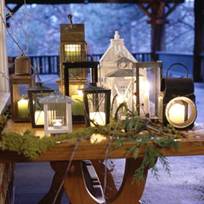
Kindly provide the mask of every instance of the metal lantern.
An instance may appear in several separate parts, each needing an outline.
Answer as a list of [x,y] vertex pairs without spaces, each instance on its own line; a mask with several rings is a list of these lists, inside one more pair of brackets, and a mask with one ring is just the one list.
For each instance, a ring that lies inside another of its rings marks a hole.
[[[128,109],[132,111],[134,111],[136,108],[136,97],[134,93],[135,93],[136,89],[135,83],[136,77],[134,76],[133,69],[119,69],[113,73],[109,74],[105,77],[105,82],[107,88],[111,89],[111,100],[113,105],[112,107],[112,111],[114,115],[116,111],[119,106],[123,103],[125,103],[126,104]],[[121,117],[123,116],[122,114]]]
[[31,66],[31,62],[30,58],[24,55],[23,55],[16,57],[15,62],[15,75],[26,75],[26,74],[30,75],[32,71]]
[[39,82],[36,86],[29,88],[28,92],[29,100],[30,110],[32,126],[34,128],[40,127],[44,127],[44,114],[43,105],[39,102],[40,98],[49,95],[52,91],[53,93],[53,90],[49,88],[45,87],[40,83]]
[[38,101],[43,104],[44,116],[44,128],[46,135],[53,134],[67,133],[72,131],[72,124],[71,105],[71,101],[70,97],[64,96],[60,94],[54,94],[54,93],[39,99],[41,100]]
[[70,96],[72,100],[72,109],[73,121],[79,123],[84,122],[84,111],[83,98],[83,94],[82,90],[84,87],[84,82],[79,80],[80,81],[75,81],[75,83],[74,85],[71,77],[70,79],[70,70],[75,69],[81,69],[81,66],[82,68],[88,70],[85,72],[90,72],[91,76],[90,77],[90,81],[95,84],[96,84],[97,80],[97,74],[98,62],[93,62],[95,61],[89,62],[85,61],[83,62],[68,62],[64,63],[64,83],[65,95]]
[[147,117],[151,119],[159,119],[159,103],[160,85],[161,75],[162,63],[158,61],[159,62],[139,62],[135,63],[136,69],[136,105],[138,113],[141,117]]
[[103,88],[90,85],[83,89],[84,97],[85,117],[85,121],[87,126],[94,126],[98,125],[103,126],[109,123],[110,115],[110,99],[111,91],[108,89]]
[[34,85],[34,75],[17,75],[13,74],[10,78],[10,83],[11,99],[12,119],[16,122],[29,122],[30,120],[30,113],[29,104],[28,93],[28,89]]
[[[175,63],[170,66],[167,71],[167,77],[163,79],[162,78],[161,91],[162,93],[160,97],[160,106],[162,107],[161,111],[160,116],[161,121],[165,124],[170,124],[176,128],[180,129],[189,128],[193,126],[194,121],[195,121],[197,116],[197,112],[195,102],[194,87],[194,83],[192,79],[188,77],[188,68],[184,65],[180,63]],[[185,77],[171,77],[170,78],[169,73],[172,68],[179,68],[178,67],[183,69],[187,72]]]
[[[62,93],[64,93],[63,84],[64,86],[64,72],[63,63],[68,62],[77,62],[86,61],[87,53],[87,46],[85,41],[84,28],[84,24],[72,24],[72,20],[70,17],[70,24],[62,24],[60,30],[60,84],[59,82],[60,87],[59,88]],[[80,85],[84,85],[86,80],[87,70],[82,67],[81,68],[81,69],[70,69],[69,73],[70,83],[70,88],[72,89],[76,89],[76,86]]]

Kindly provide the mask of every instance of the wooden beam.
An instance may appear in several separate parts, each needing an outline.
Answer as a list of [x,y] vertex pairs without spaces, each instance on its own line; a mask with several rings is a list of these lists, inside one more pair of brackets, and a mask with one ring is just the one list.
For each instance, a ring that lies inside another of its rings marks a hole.
[[[26,3],[29,4],[62,4],[79,3],[134,3],[132,4],[139,3],[148,3],[152,1],[153,0],[26,0]],[[23,3],[22,2],[22,0],[5,0],[6,4],[12,3],[17,4]],[[183,0],[165,0],[165,2],[174,3],[182,3],[185,1]]]
[[203,22],[204,16],[204,1],[202,0],[197,0],[194,2],[194,6],[195,24],[195,29],[194,42],[193,61],[193,77],[195,82],[199,82],[204,81],[204,76],[202,68],[201,69],[202,63],[202,57],[201,55],[203,51],[204,53],[204,20]]
[[7,21],[20,9],[23,4],[21,3],[22,4],[18,4],[13,8],[11,9],[7,4],[6,7],[9,11],[10,12],[6,14],[6,21]]

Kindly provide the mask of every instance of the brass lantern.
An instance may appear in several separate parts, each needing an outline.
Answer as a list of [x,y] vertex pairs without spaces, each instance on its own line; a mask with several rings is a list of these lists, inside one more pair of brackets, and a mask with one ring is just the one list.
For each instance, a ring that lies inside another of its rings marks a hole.
[[71,106],[71,102],[72,104],[70,97],[64,96],[60,94],[59,94],[54,93],[47,96],[41,97],[39,101],[42,105],[43,103],[44,119],[44,128],[46,135],[52,134],[56,134],[67,133],[72,132],[72,123]]
[[40,83],[39,82],[36,86],[29,88],[28,92],[29,100],[30,110],[32,126],[34,128],[40,127],[44,127],[44,114],[43,105],[39,102],[40,98],[48,95],[52,93],[53,91],[52,89],[45,87]]
[[30,120],[30,113],[29,104],[28,93],[28,89],[34,85],[34,75],[17,75],[13,74],[10,78],[10,83],[11,99],[12,119],[16,122],[29,122]]
[[[84,28],[84,24],[72,24],[72,19],[70,24],[62,24],[60,28],[60,79],[59,88],[62,93],[64,93],[63,84],[64,86],[64,74],[63,63],[68,62],[77,62],[86,61],[87,51],[87,46],[85,41]],[[85,69],[70,69],[69,75],[70,81],[70,90],[75,89],[79,86],[83,86],[84,85],[86,80],[87,70]]]
[[151,119],[159,119],[159,111],[160,113],[159,106],[160,85],[161,77],[161,75],[162,63],[158,61],[156,62],[137,62],[135,63],[136,73],[136,103],[138,114],[142,117],[147,117]]
[[[167,70],[167,77],[163,79],[162,78],[161,91],[162,93],[160,97],[162,110],[160,115],[161,121],[165,124],[170,124],[174,127],[179,129],[190,128],[192,127],[197,116],[197,111],[195,103],[194,87],[194,83],[192,79],[188,77],[188,68],[184,65],[180,63],[175,63],[170,66]],[[175,77],[169,76],[169,72],[174,68],[179,68],[177,67],[184,69],[186,73],[186,77]]]
[[98,126],[103,126],[109,123],[110,117],[110,100],[111,90],[100,87],[92,86],[94,85],[89,85],[83,89],[84,97],[85,117],[85,121],[87,126],[95,126],[100,125]]

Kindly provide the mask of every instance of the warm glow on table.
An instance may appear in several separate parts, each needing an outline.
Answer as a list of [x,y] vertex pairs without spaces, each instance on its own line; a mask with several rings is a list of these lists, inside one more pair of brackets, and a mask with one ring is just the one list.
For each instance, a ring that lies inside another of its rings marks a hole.
[[28,104],[29,106],[29,100],[24,98],[22,98],[17,102],[18,112],[19,117],[25,118],[28,117],[29,113]]
[[[106,121],[106,116],[105,112],[90,112],[89,117],[90,117],[90,121],[95,121],[93,122],[96,124],[102,126],[104,126]],[[95,125],[91,122],[91,126],[93,126]]]

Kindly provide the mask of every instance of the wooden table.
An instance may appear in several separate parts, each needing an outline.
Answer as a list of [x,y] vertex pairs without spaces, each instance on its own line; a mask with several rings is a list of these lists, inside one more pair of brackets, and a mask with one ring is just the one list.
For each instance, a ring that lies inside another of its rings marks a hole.
[[[13,152],[0,152],[0,160],[4,161],[25,162],[51,162],[51,166],[55,172],[52,184],[48,193],[40,202],[42,204],[51,204],[58,188],[63,178],[64,180],[64,190],[68,196],[72,204],[96,204],[88,192],[83,179],[82,160],[92,160],[96,168],[96,172],[100,174],[101,172],[101,167],[96,161],[105,159],[104,157],[107,147],[107,142],[96,144],[91,144],[88,140],[81,141],[75,154],[70,170],[64,178],[64,173],[73,151],[75,147],[76,142],[70,141],[63,142],[51,149],[40,155],[37,159],[30,161],[23,157]],[[107,203],[112,204],[139,204],[139,201],[144,191],[146,179],[148,172],[147,168],[145,172],[145,179],[141,181],[132,182],[133,175],[135,170],[139,166],[142,161],[144,151],[142,148],[137,159],[133,159],[131,155],[127,155],[126,152],[127,147],[131,147],[131,142],[127,142],[119,149],[110,152],[109,158],[125,158],[126,162],[125,171],[122,185],[118,192],[116,193],[113,185],[113,191],[106,200]],[[177,150],[168,148],[161,149],[161,153],[166,156],[181,156],[204,155],[204,129],[197,130],[188,132],[187,137],[178,140],[179,147]],[[17,129],[22,131],[24,128],[28,129],[28,125],[19,124],[15,125],[11,123],[7,128],[16,130],[17,125]],[[112,181],[110,177],[108,177],[108,184],[112,185]],[[60,203],[60,197],[63,191],[61,191],[58,199],[56,203]],[[43,130],[35,130],[39,133]],[[100,180],[103,176],[99,175]]]

